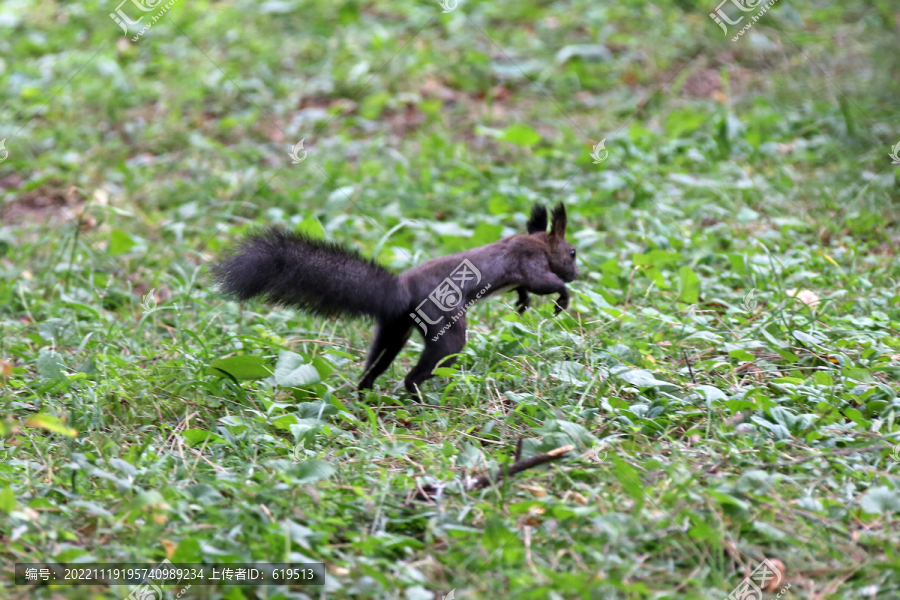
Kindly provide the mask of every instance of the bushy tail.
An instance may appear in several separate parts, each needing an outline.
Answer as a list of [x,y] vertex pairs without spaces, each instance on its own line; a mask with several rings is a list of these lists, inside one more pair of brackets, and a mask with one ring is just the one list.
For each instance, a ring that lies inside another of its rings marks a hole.
[[348,315],[371,316],[381,320],[391,320],[407,312],[409,301],[409,292],[402,288],[396,275],[350,248],[286,231],[272,229],[248,236],[210,269],[221,291],[243,301],[259,296],[280,304],[298,307],[322,315]]

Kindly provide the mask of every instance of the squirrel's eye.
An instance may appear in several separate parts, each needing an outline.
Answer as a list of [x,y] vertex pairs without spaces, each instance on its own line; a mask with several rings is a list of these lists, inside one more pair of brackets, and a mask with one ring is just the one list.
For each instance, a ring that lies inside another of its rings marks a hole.
[[570,251],[570,255],[573,257],[577,256],[576,255],[576,251],[577,250],[573,249]]

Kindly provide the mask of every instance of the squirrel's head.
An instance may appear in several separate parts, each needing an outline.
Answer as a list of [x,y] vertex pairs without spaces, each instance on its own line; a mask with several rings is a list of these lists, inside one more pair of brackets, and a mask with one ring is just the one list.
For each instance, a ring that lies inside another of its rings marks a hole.
[[527,226],[528,233],[541,235],[547,242],[550,248],[548,258],[551,271],[565,282],[571,282],[577,277],[578,273],[576,262],[576,250],[565,238],[567,219],[565,207],[561,202],[551,212],[550,230],[547,234],[547,209],[537,203],[533,206]]

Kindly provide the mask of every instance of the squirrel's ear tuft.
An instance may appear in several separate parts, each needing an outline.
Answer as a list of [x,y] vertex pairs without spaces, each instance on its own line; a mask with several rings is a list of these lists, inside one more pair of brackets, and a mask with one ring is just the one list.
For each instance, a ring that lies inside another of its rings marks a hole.
[[529,235],[537,232],[546,232],[548,224],[547,211],[545,207],[537,203],[535,203],[532,208],[530,217],[527,223],[527,229]]
[[551,235],[560,238],[564,238],[567,222],[567,217],[565,208],[563,204],[559,203],[556,207],[553,208],[551,215]]

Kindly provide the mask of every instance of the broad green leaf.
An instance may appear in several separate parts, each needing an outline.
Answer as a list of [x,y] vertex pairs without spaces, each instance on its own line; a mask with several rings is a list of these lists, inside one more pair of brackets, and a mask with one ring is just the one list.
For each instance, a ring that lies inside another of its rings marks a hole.
[[132,248],[135,244],[134,240],[124,231],[115,228],[111,233],[107,253],[114,257],[125,253]]
[[783,540],[788,536],[783,532],[772,525],[763,521],[754,520],[752,524],[754,530],[773,540],[779,541]]
[[55,562],[63,563],[74,562],[80,562],[75,560],[81,557],[90,556],[88,552],[79,548],[70,548],[63,551],[53,557]]
[[496,550],[506,543],[507,539],[512,537],[511,533],[504,524],[502,519],[494,517],[488,519],[484,531],[482,535],[481,544],[489,553]]
[[432,371],[433,375],[443,377],[451,377],[457,374],[458,370],[453,368],[445,367],[439,367]]
[[44,497],[39,497],[29,502],[28,506],[37,510],[46,509],[53,510],[59,508],[58,505],[52,502]]
[[405,442],[398,442],[387,442],[382,444],[381,448],[385,455],[398,457],[408,454],[412,448],[412,444]]
[[610,373],[623,380],[637,387],[642,388],[655,387],[659,386],[678,387],[671,383],[666,381],[656,379],[651,372],[641,369],[630,369],[623,366],[617,368],[611,369]]
[[492,517],[487,520],[482,537],[481,543],[484,548],[491,555],[499,550],[502,553],[504,560],[511,560],[519,553],[522,543],[517,536],[517,532],[509,529],[502,518]]
[[611,454],[611,458],[613,463],[616,476],[626,492],[635,502],[636,507],[639,511],[644,502],[643,484],[637,470],[618,456],[618,454]]
[[209,443],[227,443],[226,440],[217,434],[206,430],[194,428],[186,430],[181,433],[182,436],[190,446],[195,446],[202,445],[205,440],[209,439]]
[[185,490],[192,496],[195,501],[208,506],[217,504],[223,500],[223,497],[220,492],[208,484],[203,483],[197,484],[186,486]]
[[833,379],[830,374],[823,371],[818,371],[813,374],[813,378],[815,382],[819,385],[830,387],[834,385]]
[[731,413],[736,413],[745,410],[757,409],[760,407],[756,404],[748,400],[734,399],[736,400],[726,400],[725,405],[733,412]]
[[476,226],[471,242],[478,245],[484,245],[498,241],[500,239],[503,227],[498,224],[493,224],[482,222]]
[[298,387],[311,385],[317,383],[321,380],[319,373],[313,365],[307,364],[304,358],[299,354],[286,350],[282,350],[279,354],[278,359],[274,373],[276,383],[282,387]]
[[69,503],[72,506],[82,508],[89,514],[91,515],[103,517],[110,520],[114,520],[115,516],[110,512],[101,506],[94,502],[76,500]]
[[801,359],[795,354],[787,350],[782,349],[777,347],[772,349],[786,361],[791,364],[793,364]]
[[300,222],[295,229],[298,233],[302,233],[312,238],[319,239],[324,239],[325,235],[324,229],[319,221],[314,217],[308,217]]
[[793,337],[802,342],[813,345],[817,345],[822,344],[825,340],[824,338],[815,332],[811,333],[807,333],[802,331],[794,330],[792,333]]
[[858,410],[853,408],[847,407],[849,408],[844,408],[842,412],[851,420],[858,425],[868,428],[871,424],[871,422],[865,418],[863,414]]
[[30,427],[42,428],[46,430],[73,438],[77,436],[77,431],[67,426],[56,416],[41,413],[33,416],[27,420],[25,424]]
[[297,423],[298,421],[297,417],[293,414],[289,414],[280,417],[272,421],[272,425],[276,428],[286,430],[290,430],[290,426]]
[[168,505],[163,496],[157,490],[148,490],[138,494],[128,505],[128,510],[137,510],[148,506],[160,508],[168,508]]
[[701,392],[706,401],[711,404],[720,400],[727,399],[727,395],[716,387],[708,385],[698,385],[693,389],[697,392]]
[[679,296],[680,300],[686,303],[691,304],[697,303],[699,299],[700,287],[700,280],[690,267],[684,266],[679,269]]
[[483,466],[485,458],[482,451],[476,446],[470,442],[463,442],[461,445],[455,461],[457,466],[469,468]]
[[9,487],[5,487],[0,493],[0,510],[9,513],[15,509],[16,501],[13,490]]
[[332,466],[323,460],[313,459],[297,463],[291,470],[291,475],[296,478],[301,482],[312,482],[328,478],[337,470]]
[[338,407],[320,400],[305,402],[297,404],[297,415],[304,419],[322,419],[327,416],[336,415],[339,411]]
[[365,119],[372,120],[377,119],[381,114],[390,99],[390,94],[387,92],[378,92],[365,97],[361,103],[359,108],[360,116]]
[[747,274],[747,256],[743,254],[729,254],[728,258],[731,264],[732,268],[738,275],[742,277]]
[[900,491],[884,486],[879,486],[870,489],[863,497],[860,501],[860,505],[866,513],[875,514],[882,514],[892,512],[900,512]]
[[575,386],[584,386],[590,378],[587,374],[583,365],[573,361],[559,361],[551,365],[549,369],[549,375],[563,383],[569,384]]
[[61,380],[66,378],[65,373],[65,366],[62,358],[60,354],[47,348],[42,348],[38,356],[37,363],[37,370],[39,375],[44,378],[52,380]]
[[137,476],[138,470],[135,466],[128,462],[119,458],[113,458],[109,460],[109,465],[120,471],[128,476],[133,477]]
[[203,562],[203,557],[201,545],[195,538],[189,537],[180,542],[169,560],[176,564],[189,563],[199,563]]
[[699,520],[689,529],[688,533],[692,538],[700,540],[706,540],[714,542],[720,538],[718,531],[707,523]]
[[335,370],[331,363],[326,359],[320,356],[318,356],[311,361],[311,363],[316,369],[319,372],[320,378],[324,378],[331,374]]
[[733,350],[728,353],[730,357],[734,358],[738,360],[747,362],[751,362],[755,360],[755,356],[744,350],[739,349],[737,350]]
[[608,259],[600,265],[600,269],[604,272],[614,276],[621,275],[622,269],[618,259]]
[[776,474],[771,475],[760,469],[749,469],[740,476],[735,484],[735,489],[740,492],[751,494],[763,494],[772,490],[774,485],[781,477]]
[[690,335],[684,340],[703,340],[712,342],[717,344],[721,342],[723,338],[716,334],[709,331],[697,331]]
[[709,490],[708,494],[722,505],[732,505],[740,508],[740,509],[745,511],[751,509],[751,504],[728,494],[714,490]]
[[525,147],[531,146],[537,143],[541,140],[540,134],[530,127],[520,124],[514,124],[505,129],[500,139]]
[[598,443],[598,438],[592,434],[589,430],[582,425],[577,423],[561,420],[556,420],[554,424],[563,432],[578,446],[590,447]]
[[266,366],[266,362],[261,356],[247,355],[240,355],[213,360],[206,369],[207,374],[223,376],[226,373],[238,380],[253,380],[266,378],[272,375],[272,371]]
[[702,112],[696,111],[690,108],[672,110],[667,116],[665,126],[668,133],[672,138],[677,138],[698,128],[708,119],[708,115]]
[[842,370],[843,376],[854,381],[867,382],[875,381],[874,380],[871,374],[867,369],[856,367],[847,367]]

